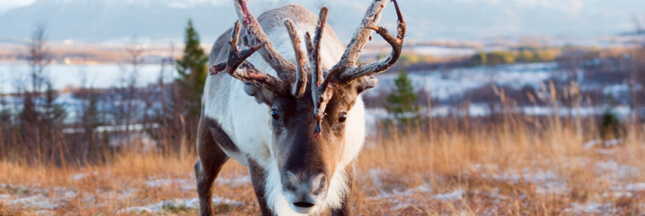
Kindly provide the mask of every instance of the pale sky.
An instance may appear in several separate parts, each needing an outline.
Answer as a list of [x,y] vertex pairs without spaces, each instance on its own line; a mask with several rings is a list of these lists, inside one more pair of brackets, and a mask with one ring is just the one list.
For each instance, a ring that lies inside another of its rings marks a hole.
[[[544,8],[555,8],[575,14],[585,7],[585,2],[590,0],[452,0],[458,2],[487,2],[493,4],[505,3],[511,1],[516,2],[529,8],[541,7]],[[37,0],[0,0],[0,12],[1,12],[18,7],[27,6],[32,4]],[[210,1],[214,4],[218,4],[226,0],[179,0],[175,1],[171,0],[157,0],[160,2],[165,2],[172,5],[176,5],[179,7],[190,5],[196,3],[206,2]],[[421,2],[427,1],[428,2],[446,1],[448,0],[415,0]],[[284,0],[257,0],[255,1],[277,2],[281,2]],[[296,3],[300,1],[292,1]],[[303,0],[306,1],[313,1],[311,0]]]
[[34,3],[37,0],[0,0],[0,13],[13,8],[18,7],[26,6]]
[[[560,36],[598,36],[613,35],[630,32],[636,30],[635,17],[639,17],[641,23],[645,23],[645,0],[398,0],[408,21],[408,38],[418,40],[447,39],[473,39],[489,37],[533,35]],[[8,29],[0,39],[28,37],[33,23],[46,21],[51,31],[51,38],[55,40],[71,39],[76,40],[103,41],[135,35],[165,40],[169,38],[181,39],[181,32],[187,18],[192,18],[197,29],[210,40],[217,36],[234,21],[235,16],[232,11],[232,0],[0,0],[0,24]],[[265,10],[289,3],[301,4],[314,12],[323,5],[330,6],[330,22],[341,38],[347,38],[353,33],[356,21],[361,19],[362,14],[371,0],[248,0],[257,15]],[[141,5],[133,10],[126,11],[119,9],[119,16],[112,17],[109,9],[104,10],[100,7],[86,8],[96,4],[80,4],[83,3],[99,3],[107,5]],[[383,25],[393,28],[395,24],[392,7],[388,7]],[[187,9],[190,11],[170,10],[154,13],[161,8],[147,10],[148,6],[162,6],[175,9]],[[30,5],[35,8],[21,11],[10,16],[6,11]],[[159,15],[166,12],[174,14],[170,16]],[[126,23],[119,20],[130,20]],[[203,3],[211,3],[209,7]]]

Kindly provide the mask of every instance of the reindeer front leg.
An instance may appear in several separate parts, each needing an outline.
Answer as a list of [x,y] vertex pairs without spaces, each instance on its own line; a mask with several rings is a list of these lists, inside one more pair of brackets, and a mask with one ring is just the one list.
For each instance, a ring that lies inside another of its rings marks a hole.
[[354,170],[354,166],[355,165],[351,164],[345,168],[346,178],[347,182],[346,183],[349,189],[346,193],[343,199],[342,206],[338,209],[332,209],[331,211],[331,215],[334,216],[348,216],[352,215],[350,201],[351,193],[353,186]]
[[213,211],[212,196],[212,188],[215,179],[228,159],[228,157],[221,149],[215,141],[208,128],[206,120],[202,118],[199,124],[198,132],[197,149],[199,158],[198,159],[194,166],[197,185],[197,190],[200,202],[200,216],[210,216],[214,215]]
[[264,216],[270,216],[274,215],[270,209],[268,208],[265,196],[265,190],[266,176],[264,170],[256,162],[249,158],[248,162],[248,166],[251,177],[254,190],[260,207],[261,213]]

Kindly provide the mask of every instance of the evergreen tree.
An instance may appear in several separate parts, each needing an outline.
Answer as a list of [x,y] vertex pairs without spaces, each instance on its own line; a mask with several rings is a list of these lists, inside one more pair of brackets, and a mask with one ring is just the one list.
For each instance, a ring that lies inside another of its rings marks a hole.
[[186,100],[185,107],[189,118],[195,118],[199,117],[201,109],[201,97],[208,71],[207,70],[207,65],[208,57],[204,55],[204,51],[200,46],[199,36],[194,28],[191,20],[188,20],[188,26],[185,32],[185,47],[183,53],[183,57],[179,60],[177,60],[177,70],[179,74],[178,82],[181,86]]
[[616,114],[615,109],[618,103],[613,95],[609,94],[606,100],[607,100],[605,110],[601,117],[600,128],[600,135],[601,139],[605,140],[612,139],[621,138],[626,132],[623,127],[619,116]]
[[107,148],[104,147],[99,137],[101,133],[95,133],[95,130],[100,126],[101,122],[98,97],[98,95],[92,87],[88,89],[84,89],[81,98],[84,100],[82,109],[83,109],[81,117],[81,123],[84,130],[83,140],[84,144],[83,149],[83,154],[82,158],[86,161],[99,161],[103,160],[104,153],[108,152]]
[[7,135],[13,124],[12,116],[10,111],[7,107],[7,100],[6,102],[5,97],[1,92],[0,95],[0,148],[2,148],[2,150],[0,150],[0,157],[5,157],[7,156],[7,152],[6,148],[8,147],[11,148],[11,144],[13,143],[9,142],[10,145],[7,145],[7,139],[8,141]]
[[395,81],[395,87],[390,95],[388,95],[386,99],[390,104],[387,108],[388,112],[394,115],[397,120],[404,125],[408,125],[419,118],[418,107],[413,104],[417,100],[417,96],[414,92],[414,88],[412,84],[412,80],[408,79],[408,74],[403,70],[401,70],[398,77]]
[[474,66],[487,65],[488,61],[488,57],[486,52],[482,51],[479,52],[473,55],[472,60],[472,64],[473,62]]
[[43,113],[44,119],[48,126],[53,130],[60,128],[64,123],[64,121],[67,116],[67,114],[63,104],[59,104],[55,103],[57,96],[56,92],[53,88],[51,83],[47,82],[46,86],[45,97],[45,103],[43,107]]
[[82,116],[83,120],[83,121],[86,125],[86,133],[93,133],[94,129],[96,129],[100,124],[100,114],[98,106],[98,96],[95,92],[93,88],[90,88],[87,93],[87,103]]
[[[5,98],[5,94],[4,96],[1,92],[0,94],[0,130],[2,130],[4,126],[11,126],[13,121],[12,119],[11,112],[8,108],[8,103]],[[1,143],[1,139],[0,141]]]

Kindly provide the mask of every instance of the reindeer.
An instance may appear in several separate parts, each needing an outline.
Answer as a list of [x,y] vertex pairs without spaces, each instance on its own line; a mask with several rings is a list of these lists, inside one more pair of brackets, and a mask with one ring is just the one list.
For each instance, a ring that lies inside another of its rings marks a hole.
[[[365,133],[364,106],[360,94],[366,90],[374,87],[379,81],[372,76],[386,70],[396,63],[401,53],[406,26],[396,1],[392,0],[398,17],[398,33],[395,37],[384,28],[377,25],[388,0],[373,0],[347,48],[340,42],[332,29],[326,25],[328,9],[324,6],[317,16],[300,5],[288,5],[264,12],[256,19],[250,12],[246,0],[234,0],[238,20],[235,25],[216,40],[210,54],[210,73],[205,86],[202,113],[198,130],[197,150],[199,158],[194,166],[202,216],[213,215],[212,196],[213,183],[224,164],[231,158],[248,167],[262,215],[281,215],[320,214],[328,211],[333,215],[350,215],[349,198],[354,170],[354,162],[364,142]],[[374,31],[393,47],[391,51],[384,59],[367,64],[356,65],[359,53]],[[247,47],[241,51],[240,46]]]

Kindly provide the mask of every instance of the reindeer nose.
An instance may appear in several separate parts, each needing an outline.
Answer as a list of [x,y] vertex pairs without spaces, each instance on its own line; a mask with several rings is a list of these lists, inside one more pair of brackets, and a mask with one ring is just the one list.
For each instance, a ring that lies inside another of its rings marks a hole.
[[303,210],[311,208],[317,204],[317,200],[325,189],[325,175],[321,173],[317,174],[299,173],[294,173],[290,171],[286,171],[283,176],[282,182],[285,192],[289,192],[287,197],[289,202],[294,206]]
[[313,175],[304,173],[295,174],[290,171],[286,171],[283,177],[283,185],[284,189],[292,192],[296,192],[298,194],[306,194],[316,196],[320,194],[323,190],[325,186],[324,184],[325,178],[324,174],[321,173]]

